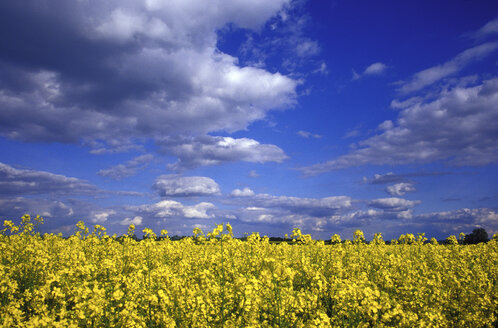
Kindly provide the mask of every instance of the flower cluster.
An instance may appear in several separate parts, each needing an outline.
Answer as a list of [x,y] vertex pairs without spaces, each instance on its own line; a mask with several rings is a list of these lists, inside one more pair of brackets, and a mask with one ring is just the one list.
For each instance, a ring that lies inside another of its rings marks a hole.
[[151,229],[143,229],[147,238],[139,242],[135,236],[135,227],[131,226],[127,235],[120,237],[106,235],[105,228],[97,225],[91,234],[82,221],[78,223],[75,234],[67,238],[55,234],[35,234],[30,217],[24,217],[20,228],[6,220],[0,235],[0,325],[7,327],[373,327],[491,327],[497,324],[498,302],[498,236],[487,243],[472,245],[440,245],[425,242],[424,235],[403,237],[397,245],[386,245],[379,233],[371,244],[365,243],[363,233],[356,230],[353,243],[342,243],[339,235],[333,235],[331,244],[314,241],[298,229],[293,230],[293,242],[274,243],[254,232],[245,242],[235,238],[229,225],[220,225],[206,235],[198,228],[194,230],[194,236],[177,241],[170,240],[164,230],[158,238]]

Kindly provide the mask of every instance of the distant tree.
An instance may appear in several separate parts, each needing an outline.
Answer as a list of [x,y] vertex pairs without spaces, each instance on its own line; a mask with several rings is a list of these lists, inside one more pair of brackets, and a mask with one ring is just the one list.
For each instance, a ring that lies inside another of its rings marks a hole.
[[475,244],[483,242],[487,242],[489,240],[488,235],[488,234],[484,228],[475,228],[472,232],[472,233],[465,236],[464,241],[465,244]]

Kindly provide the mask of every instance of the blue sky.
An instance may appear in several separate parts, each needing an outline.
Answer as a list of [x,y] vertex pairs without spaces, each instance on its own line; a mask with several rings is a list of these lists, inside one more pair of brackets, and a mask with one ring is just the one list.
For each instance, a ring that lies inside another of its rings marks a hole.
[[110,233],[124,234],[128,225],[168,230],[171,235],[191,235],[194,226],[210,231],[216,223],[230,222],[238,235],[255,231],[271,236],[282,236],[297,227],[317,238],[325,239],[336,233],[350,239],[354,230],[362,228],[368,240],[379,231],[389,240],[405,233],[423,232],[440,239],[483,226],[490,234],[498,232],[498,6],[495,1],[370,1],[255,0],[224,1],[55,1],[45,2],[13,1],[0,3],[0,218],[18,220],[25,212],[46,218],[42,231],[71,233],[77,221],[104,225]]

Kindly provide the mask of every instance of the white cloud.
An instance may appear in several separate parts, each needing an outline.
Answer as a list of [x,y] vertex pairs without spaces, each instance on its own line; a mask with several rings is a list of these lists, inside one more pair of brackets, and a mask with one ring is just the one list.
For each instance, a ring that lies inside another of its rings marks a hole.
[[240,197],[252,196],[255,194],[254,191],[247,187],[246,187],[241,190],[242,189],[234,189],[230,194],[231,196]]
[[383,174],[374,174],[374,177],[372,178],[363,177],[362,181],[365,183],[372,184],[404,183],[408,183],[413,184],[408,178],[421,177],[431,177],[452,174],[451,172],[431,172],[421,171],[419,172],[414,172],[398,174],[390,172]]
[[107,221],[109,216],[116,214],[117,213],[113,210],[104,210],[106,211],[101,211],[92,213],[90,221],[93,223],[99,223],[99,224],[103,223]]
[[406,219],[404,220],[412,219],[413,217],[413,210],[409,209],[407,210],[401,211],[396,214],[396,217],[400,219]]
[[226,200],[227,204],[231,205],[232,208],[229,213],[236,216],[237,220],[244,223],[257,225],[263,223],[274,225],[279,225],[279,229],[290,229],[297,227],[314,231],[321,231],[326,225],[326,223],[331,223],[334,217],[343,214],[352,209],[353,200],[349,197],[345,196],[336,196],[320,198],[305,198],[286,196],[277,196],[266,194],[256,194],[251,191],[245,197],[232,197]]
[[378,219],[382,217],[386,213],[382,210],[369,209],[367,210],[358,210],[347,213],[343,215],[339,215],[334,217],[333,221],[337,223],[342,222],[356,222],[364,220]]
[[421,202],[419,201],[413,201],[394,197],[389,198],[385,198],[375,199],[368,202],[368,205],[372,207],[392,211],[403,211],[413,207]]
[[250,211],[265,211],[265,208],[260,207],[256,207],[252,206],[250,207],[246,207],[245,210]]
[[387,120],[380,124],[379,123],[378,129],[381,130],[389,130],[393,128],[394,126],[393,122],[391,120]]
[[387,68],[388,67],[384,64],[380,62],[375,62],[367,67],[362,73],[357,73],[354,69],[353,72],[353,80],[356,80],[368,75],[379,75],[383,73]]
[[184,205],[180,202],[169,200],[163,200],[158,203],[138,206],[129,206],[128,209],[139,213],[150,214],[156,218],[167,219],[207,219],[215,217],[212,211],[217,208],[214,204],[207,202],[203,202],[193,205]]
[[353,68],[352,73],[353,77],[352,78],[353,80],[357,80],[361,78],[361,74],[357,73]]
[[302,130],[300,130],[296,133],[300,136],[304,138],[308,138],[312,137],[318,139],[322,138],[322,136],[318,134],[314,134],[310,132]]
[[126,218],[119,222],[120,225],[123,225],[128,226],[132,224],[136,226],[141,225],[142,225],[143,219],[141,216],[136,216],[132,219],[128,218]]
[[99,216],[94,217],[94,214],[108,211],[109,209],[101,208],[97,205],[81,201],[73,197],[65,200],[61,195],[57,195],[54,201],[52,197],[48,198],[43,196],[39,197],[31,195],[27,197],[12,197],[10,196],[0,197],[0,217],[11,219],[15,221],[19,220],[24,214],[29,214],[33,217],[39,215],[45,218],[44,224],[39,227],[39,232],[61,232],[64,225],[69,225],[70,229],[65,232],[73,233],[76,222],[80,220],[87,222],[98,223]]
[[329,74],[328,73],[328,68],[326,63],[325,62],[321,62],[323,63],[320,63],[319,67],[312,72],[315,73],[319,73],[325,75]]
[[131,176],[136,175],[137,171],[145,169],[146,167],[154,157],[152,154],[146,154],[134,158],[128,161],[124,164],[119,164],[110,168],[97,171],[97,174],[106,177],[116,180],[119,180]]
[[276,196],[265,194],[259,194],[254,196],[254,201],[255,203],[265,207],[277,207],[294,211],[297,213],[302,212],[306,212],[311,215],[315,214],[318,215],[323,215],[322,213],[336,212],[337,210],[351,207],[352,199],[347,196],[334,196],[322,198],[304,198],[285,196]]
[[479,85],[466,87],[460,86],[441,91],[431,100],[427,102],[419,101],[412,104],[400,111],[397,121],[391,126],[385,125],[382,133],[365,140],[359,142],[358,147],[349,153],[333,160],[300,169],[307,175],[312,175],[343,168],[371,164],[383,165],[388,164],[395,165],[413,163],[427,163],[439,161],[444,161],[453,165],[483,165],[498,163],[498,137],[496,133],[498,117],[498,78],[494,78],[483,82]]
[[[22,30],[23,44],[44,43],[43,54],[18,57],[18,64],[0,62],[9,72],[9,76],[16,76],[22,86],[10,85],[11,80],[4,73],[0,78],[0,134],[15,139],[26,141],[80,143],[96,147],[92,152],[101,153],[136,149],[147,140],[178,133],[200,135],[216,131],[234,132],[245,128],[254,121],[262,119],[272,110],[291,107],[295,104],[297,81],[284,75],[248,65],[239,65],[237,58],[221,52],[217,47],[218,32],[227,25],[257,30],[268,20],[289,4],[290,0],[262,1],[203,1],[191,0],[171,2],[157,1],[99,1],[93,0],[68,3],[58,0],[47,3],[47,10],[34,10],[35,4],[26,4],[24,11],[11,11],[17,15],[8,20],[6,28],[13,31]],[[49,66],[40,57],[52,58]]]
[[269,211],[273,214],[275,218],[280,217],[287,217],[293,215],[307,217],[328,217],[351,208],[353,200],[347,196],[335,196],[320,198],[305,198],[285,196],[275,196],[267,194],[251,194],[252,191],[247,191],[245,196],[239,201],[238,198],[232,198],[232,202],[243,202],[246,210],[252,212],[260,209],[266,213]]
[[214,218],[214,214],[208,214],[207,211],[216,208],[214,207],[216,206],[211,203],[205,202],[204,202],[191,206],[185,206],[183,210],[184,216],[187,218],[194,218],[203,219]]
[[311,66],[317,68],[312,73],[327,74],[327,66],[317,56],[321,50],[320,44],[306,35],[307,28],[314,23],[308,14],[303,1],[297,1],[290,1],[289,4],[283,7],[278,16],[270,20],[271,33],[258,33],[254,31],[247,33],[248,37],[240,48],[241,55],[240,57],[241,63],[248,65],[262,67],[274,67],[278,65],[293,76],[297,78],[309,73],[302,73]]
[[406,194],[408,192],[412,192],[416,190],[412,183],[404,182],[403,182],[392,185],[386,187],[386,190],[390,195],[395,196],[402,196]]
[[495,210],[487,208],[478,208],[474,209],[462,208],[457,210],[427,213],[419,215],[415,218],[418,220],[425,223],[430,224],[448,233],[460,232],[465,231],[470,231],[476,227],[484,227],[490,235],[498,232],[498,214]]
[[478,222],[483,224],[492,222],[498,225],[498,214],[494,210],[486,209],[476,209],[462,208],[457,210],[451,211],[445,211],[428,213],[420,215],[421,218],[431,219],[436,217],[440,220],[465,220],[470,217],[472,217],[474,222]]
[[393,172],[389,172],[385,174],[374,174],[374,178],[368,181],[368,179],[364,178],[365,179],[370,183],[372,184],[387,183],[400,181],[405,179],[405,177],[400,175],[394,174]]
[[153,186],[154,189],[158,191],[161,197],[190,196],[202,196],[215,195],[220,193],[219,185],[211,178],[199,176],[192,176],[184,177],[176,175],[162,175],[157,178]]
[[144,35],[154,39],[171,40],[173,37],[171,29],[160,19],[156,18],[148,17],[144,14],[131,11],[126,11],[118,7],[117,9],[113,10],[108,20],[104,22],[95,29],[98,35],[103,37],[125,42],[138,35]]
[[251,170],[248,175],[248,176],[252,178],[256,178],[260,176],[259,175],[255,170]]
[[498,47],[498,42],[488,42],[463,51],[452,59],[443,64],[426,69],[415,74],[410,81],[402,85],[398,90],[399,92],[404,93],[413,92],[431,84],[459,71],[472,62],[479,60],[493,53]]
[[317,42],[315,41],[309,40],[305,40],[304,42],[297,44],[296,49],[297,56],[304,57],[315,55],[319,53],[320,52],[320,48]]
[[497,34],[498,34],[498,18],[494,18],[496,19],[490,21],[477,31],[478,32],[473,33],[473,36],[478,39],[480,39],[490,35]]
[[40,194],[90,194],[92,195],[103,191],[86,181],[71,177],[55,174],[49,172],[15,168],[6,164],[0,162],[0,194],[12,196],[17,195]]
[[169,167],[173,169],[179,170],[201,166],[212,165],[217,165],[228,162],[242,161],[258,163],[275,162],[279,163],[288,158],[284,151],[275,145],[267,144],[261,144],[255,140],[247,138],[240,138],[204,136],[202,137],[191,137],[163,138],[159,143],[163,152],[172,154],[179,158],[178,162]]
[[377,75],[383,73],[387,68],[388,67],[384,64],[380,62],[376,62],[368,66],[363,73],[365,75]]

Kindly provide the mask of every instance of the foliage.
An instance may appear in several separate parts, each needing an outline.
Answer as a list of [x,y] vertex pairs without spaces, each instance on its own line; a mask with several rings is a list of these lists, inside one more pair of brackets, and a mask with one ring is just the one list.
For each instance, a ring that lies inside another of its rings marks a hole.
[[447,238],[446,239],[446,243],[451,245],[455,245],[458,244],[458,241],[455,235],[452,235]]
[[381,233],[376,233],[375,232],[374,237],[372,241],[372,244],[385,244],[385,242],[384,241]]
[[[147,238],[137,242],[134,227],[130,227],[127,235],[117,238],[106,235],[105,227],[97,226],[91,234],[83,222],[79,222],[75,234],[66,239],[59,235],[34,233],[31,218],[26,216],[19,227],[6,220],[0,238],[0,325],[7,327],[409,327],[490,327],[497,322],[498,305],[498,239],[474,245],[448,245],[426,244],[422,233],[418,238],[404,237],[401,244],[386,245],[378,233],[371,244],[364,243],[363,231],[355,232],[353,241],[328,245],[313,240],[298,229],[293,230],[294,243],[269,244],[269,239],[253,232],[244,242],[234,238],[230,225],[219,225],[206,235],[199,229],[194,230],[194,236],[171,242],[165,230],[158,239],[150,228],[143,230]],[[332,240],[341,241],[337,234]]]
[[340,235],[336,234],[335,233],[332,237],[331,235],[331,244],[339,244],[341,243],[341,239]]
[[488,235],[488,234],[484,228],[477,228],[473,230],[471,234],[465,235],[464,240],[463,240],[465,244],[475,244],[483,242],[487,242],[489,240]]

